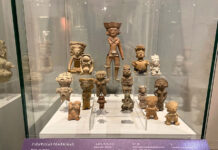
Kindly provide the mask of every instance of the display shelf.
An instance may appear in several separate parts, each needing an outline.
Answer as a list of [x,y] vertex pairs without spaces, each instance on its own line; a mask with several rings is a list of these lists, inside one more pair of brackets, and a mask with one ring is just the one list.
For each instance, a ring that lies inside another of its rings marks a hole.
[[[91,110],[81,110],[81,115],[80,113],[81,118],[78,122],[74,120],[70,121],[67,120],[68,114],[67,108],[65,103],[62,104],[58,110],[43,129],[40,133],[40,138],[167,138],[165,137],[172,138],[177,138],[179,137],[185,139],[196,138],[196,133],[179,117],[180,126],[175,126],[173,125],[169,126],[165,125],[164,120],[165,122],[166,109],[162,112],[158,112],[159,120],[147,120],[147,126],[146,131],[142,123],[137,123],[142,125],[137,127],[133,125],[128,123],[124,124],[120,124],[122,117],[126,120],[132,120],[132,118],[127,116],[132,116],[137,115],[135,111],[137,103],[135,103],[134,111],[131,115],[121,114],[119,115],[120,108],[122,104],[121,99],[122,101],[123,95],[121,94],[119,95],[112,95],[105,97],[107,102],[105,105],[106,111],[106,115],[94,116],[94,124],[91,131],[89,125],[91,116],[93,115]],[[71,97],[71,101],[78,100],[82,98],[77,96],[73,95]],[[114,104],[115,97],[117,101],[116,106]],[[103,121],[99,120],[100,119],[107,120],[102,122]],[[91,102],[93,104],[93,97]],[[117,115],[112,115],[116,113],[118,113]],[[138,116],[134,118],[137,120]],[[137,121],[141,121],[140,119]],[[95,107],[95,101],[94,104]],[[106,109],[109,108],[109,110]]]
[[1,94],[0,97],[0,109],[12,102],[18,99],[20,99],[21,95],[19,94],[3,93],[5,94]]

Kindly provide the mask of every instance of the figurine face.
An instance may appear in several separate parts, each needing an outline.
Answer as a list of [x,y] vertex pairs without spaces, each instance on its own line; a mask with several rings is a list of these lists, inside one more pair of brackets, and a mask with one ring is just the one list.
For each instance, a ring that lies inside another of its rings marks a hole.
[[109,36],[114,37],[116,37],[119,33],[119,29],[115,28],[109,28],[107,31]]
[[84,47],[82,45],[78,44],[70,44],[70,47],[72,51],[72,55],[78,56],[77,57],[82,55],[84,51]]
[[149,107],[153,107],[156,106],[158,99],[156,96],[149,96],[146,98],[147,104]]
[[145,56],[145,52],[142,50],[138,50],[136,53],[136,57],[140,59],[143,59]]
[[105,79],[106,77],[106,72],[104,71],[97,71],[96,74],[96,78],[99,80]]
[[167,103],[166,106],[168,112],[172,113],[176,113],[177,112],[178,104],[178,103],[174,101],[171,101]]
[[69,100],[70,96],[72,92],[72,88],[66,87],[60,87],[62,88],[57,88],[56,92],[59,93],[62,101],[65,100]]
[[0,57],[6,58],[6,49],[5,42],[1,40],[0,41]]
[[123,76],[131,76],[131,70],[129,65],[125,65],[123,68]]
[[56,79],[56,80],[59,84],[61,87],[65,87],[65,86],[69,87],[73,79],[72,76],[72,74],[68,72],[66,72],[59,74],[59,75]]
[[146,93],[146,91],[147,91],[145,86],[140,86],[139,89],[139,93]]
[[161,79],[157,79],[155,82],[155,87],[159,88],[163,88],[168,87],[168,83],[167,80],[163,79],[165,78],[159,78]]

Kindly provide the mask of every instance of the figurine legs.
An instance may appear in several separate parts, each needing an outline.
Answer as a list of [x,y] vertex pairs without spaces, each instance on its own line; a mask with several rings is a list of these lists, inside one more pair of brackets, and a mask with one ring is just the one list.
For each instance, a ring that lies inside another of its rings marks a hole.
[[115,65],[115,72],[114,76],[115,80],[119,80],[118,77],[119,67],[116,67]]
[[119,57],[115,56],[114,59],[115,67],[115,71],[114,76],[115,80],[120,80],[118,78],[118,74],[120,65],[120,61]]

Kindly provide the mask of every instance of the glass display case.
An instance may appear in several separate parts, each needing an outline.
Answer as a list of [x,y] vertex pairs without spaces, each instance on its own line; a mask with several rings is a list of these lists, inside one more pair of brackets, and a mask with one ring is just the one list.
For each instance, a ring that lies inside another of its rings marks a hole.
[[203,137],[207,117],[206,113],[207,107],[206,103],[210,98],[208,90],[211,86],[212,79],[209,75],[213,73],[215,57],[216,52],[213,48],[217,19],[217,1],[213,0],[207,2],[200,0],[117,0],[24,0],[16,2],[22,54],[24,84],[27,109],[27,116],[30,137],[51,138],[61,137],[68,138],[174,138],[196,139]]

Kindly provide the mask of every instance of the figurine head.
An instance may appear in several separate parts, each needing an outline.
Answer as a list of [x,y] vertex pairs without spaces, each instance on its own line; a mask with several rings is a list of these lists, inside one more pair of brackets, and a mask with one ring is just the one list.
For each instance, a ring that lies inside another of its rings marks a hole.
[[136,54],[136,58],[143,59],[145,56],[145,47],[143,45],[139,45],[137,46],[136,46],[135,50]]
[[106,33],[108,36],[115,37],[120,34],[120,29],[119,31],[121,24],[121,23],[114,22],[110,22],[108,23],[104,23],[104,26],[106,29],[107,30]]
[[56,93],[59,93],[60,95],[61,101],[67,100],[70,101],[70,96],[73,91],[72,88],[68,87],[61,87],[56,89]]
[[93,89],[94,87],[94,79],[92,78],[80,78],[79,81],[80,81],[80,85],[83,90],[89,89]]
[[83,54],[81,60],[82,62],[86,63],[91,61],[92,60],[90,55],[86,54]]
[[123,68],[123,76],[127,77],[131,76],[131,70],[129,65],[124,65]]
[[81,56],[83,53],[86,47],[86,45],[84,43],[80,42],[71,41],[69,45],[70,45],[70,50],[71,56],[75,55],[77,57]]
[[5,58],[7,57],[6,50],[7,50],[6,47],[5,42],[1,40],[0,41],[0,57]]
[[178,66],[182,66],[184,63],[184,57],[181,55],[177,55],[176,58],[176,65]]
[[73,79],[72,76],[72,74],[68,72],[65,72],[60,74],[58,75],[60,76],[56,77],[56,81],[58,82],[61,87],[70,87],[70,85]]
[[151,60],[152,64],[156,65],[156,66],[160,64],[160,60],[158,55],[155,54],[151,56]]
[[160,78],[156,80],[155,83],[155,87],[158,88],[162,89],[168,87],[168,83],[166,79],[162,78]]
[[106,78],[106,72],[104,71],[97,71],[96,74],[96,79],[98,80],[102,80]]
[[81,104],[81,102],[80,101],[76,101],[74,102],[70,102],[69,104],[69,108],[75,110],[80,110]]
[[143,85],[142,85],[140,86],[139,87],[138,92],[144,94],[147,92],[147,88]]
[[146,100],[148,107],[152,107],[156,106],[158,99],[158,97],[154,96],[148,96],[147,95]]
[[176,113],[177,112],[178,104],[176,101],[169,101],[166,105],[167,111],[171,113]]

